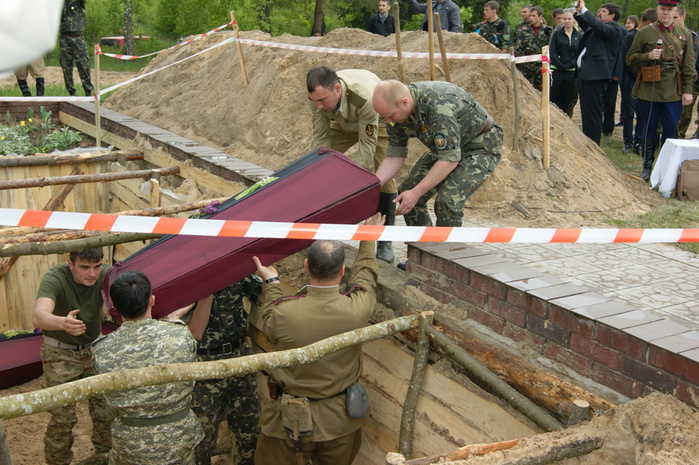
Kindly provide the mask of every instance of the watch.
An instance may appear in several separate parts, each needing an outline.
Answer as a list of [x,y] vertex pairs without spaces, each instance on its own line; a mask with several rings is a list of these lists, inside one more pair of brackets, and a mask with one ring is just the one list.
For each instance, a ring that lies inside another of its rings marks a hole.
[[280,281],[278,276],[276,276],[274,277],[269,278],[264,281],[266,284],[270,284],[271,283]]

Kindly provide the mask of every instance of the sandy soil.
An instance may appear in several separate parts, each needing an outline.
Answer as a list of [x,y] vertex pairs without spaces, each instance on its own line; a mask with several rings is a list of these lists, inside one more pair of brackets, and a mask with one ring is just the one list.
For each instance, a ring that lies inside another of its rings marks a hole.
[[[305,91],[305,74],[313,65],[326,64],[336,69],[353,68],[370,69],[382,78],[399,78],[395,59],[316,53],[243,45],[249,86],[244,87],[235,45],[217,48],[118,90],[106,103],[107,107],[221,149],[232,155],[271,169],[279,169],[308,151],[311,134],[310,112]],[[515,113],[510,64],[501,60],[453,60],[449,62],[452,80],[473,94],[504,130],[505,144],[503,159],[493,175],[468,203],[466,215],[506,225],[573,227],[599,225],[608,216],[627,217],[648,211],[660,198],[644,184],[623,174],[604,156],[600,149],[582,134],[577,124],[555,108],[551,107],[551,170],[541,169],[542,138],[539,94],[519,75],[518,90],[522,114],[518,130],[518,150],[512,150],[514,133]],[[354,29],[338,29],[323,37],[295,37],[287,35],[272,38],[258,31],[242,33],[241,37],[293,44],[372,50],[394,50],[394,40]],[[445,45],[448,52],[495,52],[493,47],[476,35],[445,33]],[[429,79],[427,60],[405,59],[405,82]],[[427,35],[419,30],[402,33],[404,51],[428,51]],[[193,52],[182,48],[154,59],[144,72],[178,61]],[[194,51],[201,51],[230,36],[223,32],[193,43]],[[425,149],[418,141],[411,145],[410,160],[415,160]],[[527,218],[511,206],[512,201],[527,208],[532,216]],[[438,68],[437,79],[443,79],[443,73]]]

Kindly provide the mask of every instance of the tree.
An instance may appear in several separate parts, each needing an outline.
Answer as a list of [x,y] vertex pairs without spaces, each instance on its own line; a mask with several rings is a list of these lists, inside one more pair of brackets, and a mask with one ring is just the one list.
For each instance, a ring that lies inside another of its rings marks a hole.
[[323,0],[316,0],[315,3],[313,26],[311,33],[312,36],[321,36],[325,34],[325,26],[323,10]]
[[124,0],[124,17],[123,21],[124,49],[123,53],[126,55],[135,55],[134,42],[133,25],[133,21],[132,0]]

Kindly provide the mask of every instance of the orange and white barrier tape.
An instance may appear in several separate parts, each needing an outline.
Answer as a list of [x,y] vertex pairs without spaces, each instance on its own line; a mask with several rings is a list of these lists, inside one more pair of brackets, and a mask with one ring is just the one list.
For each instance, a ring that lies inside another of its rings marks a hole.
[[[247,39],[236,39],[239,43],[250,45],[310,52],[375,57],[397,57],[397,51],[363,50],[347,49],[289,44]],[[459,53],[446,53],[447,59],[473,59],[478,60],[501,59],[505,59],[520,63],[536,61],[541,61],[541,54],[518,57],[514,57],[509,54]],[[417,58],[428,59],[431,54],[422,52],[402,52],[403,58]]]
[[44,103],[45,102],[94,102],[95,98],[94,96],[79,97],[75,96],[45,96],[37,97],[0,97],[0,102],[21,102],[25,103],[38,102]]
[[228,23],[220,26],[207,32],[193,37],[187,40],[165,49],[147,54],[138,56],[130,55],[117,54],[113,54],[102,52],[98,44],[96,47],[97,53],[106,57],[116,58],[123,60],[133,60],[147,57],[151,56],[156,55],[164,51],[177,48],[188,44],[205,37],[215,32],[217,32],[232,24],[232,22]]
[[578,228],[570,229],[548,228],[481,228],[459,227],[376,226],[229,220],[173,218],[43,211],[0,208],[0,225],[4,226],[117,232],[228,237],[346,240],[369,240],[415,242],[500,243],[660,243],[699,242],[699,229],[596,229]]

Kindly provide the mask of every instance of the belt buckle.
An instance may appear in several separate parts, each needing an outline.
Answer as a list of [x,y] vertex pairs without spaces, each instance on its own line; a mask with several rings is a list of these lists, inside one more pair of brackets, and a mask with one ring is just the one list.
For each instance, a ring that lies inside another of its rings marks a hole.
[[233,351],[232,346],[233,345],[229,342],[222,344],[222,351],[223,355],[228,355],[232,353]]

